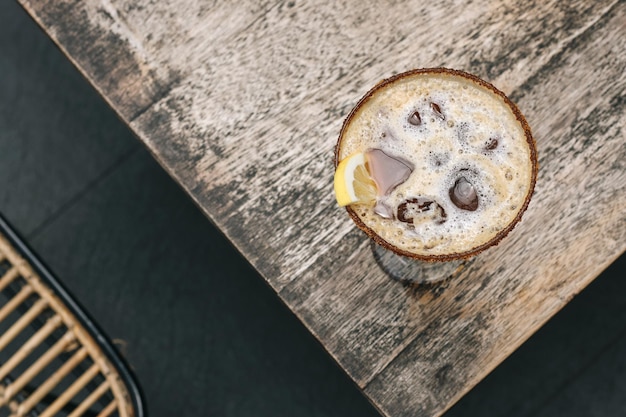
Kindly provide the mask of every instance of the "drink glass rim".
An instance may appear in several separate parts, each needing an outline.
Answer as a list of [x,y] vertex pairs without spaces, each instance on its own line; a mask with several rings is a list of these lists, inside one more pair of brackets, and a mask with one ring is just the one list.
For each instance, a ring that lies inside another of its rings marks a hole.
[[461,77],[471,81],[491,91],[504,100],[505,104],[510,108],[523,129],[530,152],[530,157],[532,166],[529,190],[522,205],[515,218],[505,228],[501,230],[491,239],[485,243],[466,251],[457,253],[433,255],[426,255],[418,254],[401,249],[386,241],[365,224],[350,205],[345,207],[349,215],[358,227],[363,231],[375,242],[381,246],[399,255],[428,262],[449,261],[470,258],[490,247],[497,245],[503,238],[507,236],[520,221],[529,204],[534,191],[538,172],[538,160],[535,140],[531,132],[530,126],[516,105],[501,91],[491,84],[472,74],[463,71],[441,67],[435,68],[425,68],[415,69],[400,73],[380,81],[363,96],[352,109],[344,121],[335,147],[334,158],[335,170],[339,163],[340,146],[347,128],[355,115],[372,97],[378,91],[399,80],[418,75],[431,75],[442,74]]

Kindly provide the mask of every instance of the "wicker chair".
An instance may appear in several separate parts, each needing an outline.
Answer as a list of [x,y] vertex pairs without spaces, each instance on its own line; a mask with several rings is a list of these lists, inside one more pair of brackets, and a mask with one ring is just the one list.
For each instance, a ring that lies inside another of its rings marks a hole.
[[142,417],[144,413],[142,398],[134,378],[109,341],[48,270],[13,231],[4,219],[0,218],[0,417],[37,416],[43,417],[60,416],[99,416]]

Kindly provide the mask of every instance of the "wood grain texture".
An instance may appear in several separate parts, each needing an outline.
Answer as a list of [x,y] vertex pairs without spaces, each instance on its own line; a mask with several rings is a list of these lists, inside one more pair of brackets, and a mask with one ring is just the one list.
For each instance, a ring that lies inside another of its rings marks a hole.
[[95,2],[75,0],[60,0],[53,2],[26,1],[21,3],[25,8],[46,31],[116,111],[123,117],[132,116],[139,113],[167,91],[167,87],[177,76],[165,67],[158,67],[151,62],[133,33],[120,20],[119,14],[109,1]]
[[[553,49],[538,59],[525,53],[499,49],[499,57],[485,44],[493,41],[494,33],[506,32],[507,25],[488,30],[490,21],[510,23],[516,29],[506,44],[533,45],[537,32],[547,26],[560,24],[566,35],[574,36],[596,20],[582,2],[578,16],[571,11],[555,10],[554,4],[541,6],[532,5],[507,19],[512,12],[508,7],[490,8],[485,1],[477,10],[487,10],[487,15],[467,16],[461,7],[449,3],[439,8],[426,7],[413,9],[403,3],[388,12],[393,30],[374,32],[364,22],[375,23],[380,11],[375,5],[362,4],[337,10],[327,4],[327,20],[320,9],[312,6],[292,15],[277,7],[229,43],[214,45],[206,40],[196,47],[199,53],[212,48],[203,67],[131,124],[134,129],[171,173],[192,192],[195,199],[278,290],[314,264],[354,227],[336,207],[331,193],[332,151],[342,119],[360,96],[383,76],[416,66],[447,66],[471,69],[509,92],[526,80],[523,74],[532,73],[563,47],[565,41],[548,34]],[[439,31],[441,27],[450,27],[445,44],[424,45],[416,41]],[[503,67],[523,66],[525,71],[511,75]],[[478,57],[483,50],[491,55],[484,65]],[[462,50],[453,47],[467,39]],[[269,236],[266,230],[281,230]],[[261,220],[267,227],[256,227]],[[305,41],[297,35],[307,33]],[[456,24],[466,19],[469,25]],[[572,26],[575,20],[582,26]]]
[[[395,415],[415,415],[415,410],[423,410],[422,414],[441,413],[441,406],[455,400],[494,367],[494,358],[504,358],[595,277],[594,267],[607,265],[613,259],[605,257],[607,253],[622,253],[624,242],[624,201],[626,173],[624,131],[626,120],[626,60],[617,58],[626,47],[626,39],[620,34],[626,20],[626,8],[622,3],[546,65],[514,93],[517,102],[525,109],[543,151],[540,162],[544,168],[537,185],[535,201],[515,237],[498,248],[480,265],[476,262],[468,273],[468,280],[478,277],[482,284],[480,294],[466,295],[472,288],[460,280],[452,283],[437,303],[437,308],[444,307],[447,314],[459,314],[456,320],[443,319],[435,327],[425,325],[413,342],[365,389],[371,397],[379,399],[381,408]],[[512,276],[496,269],[501,265],[519,272]],[[558,95],[546,96],[545,91],[557,91]],[[415,396],[415,386],[420,386],[420,396]],[[438,313],[433,319],[446,316]]]
[[[62,15],[59,8],[42,1],[21,0],[71,56],[170,173],[235,244],[383,412],[389,415],[439,415],[497,364],[625,250],[626,237],[624,171],[624,101],[626,59],[623,30],[626,23],[624,1],[523,3],[442,1],[434,6],[402,1],[382,7],[376,2],[350,2],[340,6],[318,2],[222,3],[201,7],[191,0],[147,1],[85,1],[73,4],[72,14]],[[537,138],[541,167],[536,194],[521,224],[503,243],[475,259],[459,279],[434,288],[409,289],[390,281],[374,264],[367,240],[335,205],[332,193],[332,152],[341,121],[360,96],[381,78],[409,68],[441,65],[467,70],[487,79],[512,96],[526,116]],[[81,35],[92,44],[108,43],[113,59],[95,67],[98,58]]]
[[[626,404],[626,399],[621,394],[624,390],[625,382],[619,379],[621,374],[614,368],[613,375],[589,374],[586,370],[598,361],[602,361],[606,351],[617,344],[620,339],[624,338],[626,318],[626,298],[621,296],[626,290],[626,282],[623,278],[626,270],[626,256],[622,255],[614,262],[596,279],[552,318],[518,349],[448,411],[444,415],[448,417],[482,416],[501,417],[532,417],[538,415],[544,407],[551,408],[548,404],[558,397],[562,397],[561,391],[570,391],[573,385],[579,385],[578,379],[585,379],[583,385],[596,387],[579,396],[581,401],[591,407],[570,415],[588,416],[590,408],[602,409],[606,407],[605,401],[611,401],[615,404]],[[603,395],[607,392],[615,391],[615,398],[607,398]]]

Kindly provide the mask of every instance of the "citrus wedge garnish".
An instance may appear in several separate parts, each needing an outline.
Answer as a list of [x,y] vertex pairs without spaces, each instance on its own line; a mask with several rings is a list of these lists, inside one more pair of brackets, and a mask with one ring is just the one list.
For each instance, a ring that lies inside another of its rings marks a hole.
[[376,185],[372,178],[368,169],[367,158],[365,153],[356,153],[346,158],[339,163],[336,170],[334,180],[334,187],[337,201],[340,207],[352,204],[373,202],[376,199],[377,191]]

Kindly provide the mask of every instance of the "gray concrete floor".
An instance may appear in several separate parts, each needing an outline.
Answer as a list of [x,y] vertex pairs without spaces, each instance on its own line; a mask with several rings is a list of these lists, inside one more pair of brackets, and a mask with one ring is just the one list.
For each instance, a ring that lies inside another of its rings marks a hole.
[[[377,412],[265,283],[188,199],[54,45],[17,4],[3,1],[0,5],[0,210],[17,228],[112,338],[124,340],[123,352],[143,386],[151,416],[378,416]],[[619,260],[454,407],[445,416],[626,416],[626,257]]]

